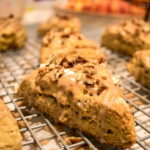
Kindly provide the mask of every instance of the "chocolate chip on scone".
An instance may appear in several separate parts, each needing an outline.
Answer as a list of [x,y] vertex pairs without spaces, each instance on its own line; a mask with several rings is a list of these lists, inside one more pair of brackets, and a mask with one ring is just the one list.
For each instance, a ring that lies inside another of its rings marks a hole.
[[76,17],[71,15],[65,14],[55,14],[57,15],[49,19],[45,22],[40,25],[38,29],[38,32],[40,36],[44,36],[47,32],[54,30],[52,31],[63,31],[68,32],[72,31],[75,32],[79,32],[80,30],[80,20]]
[[107,29],[106,30],[102,36],[101,41],[101,45],[111,50],[122,52],[129,55],[133,55],[133,53],[139,50],[145,49],[149,49],[150,47],[150,23],[147,23],[142,20],[134,19],[132,20],[128,20],[112,26]]
[[127,66],[127,68],[135,78],[135,79],[145,86],[149,88],[150,88],[150,50],[144,50],[142,51],[137,51],[133,56],[133,57],[130,62]]
[[26,39],[27,39],[26,33],[24,28],[22,24],[20,23],[19,19],[16,18],[12,16],[10,16],[6,18],[0,18],[0,51],[3,51],[11,49],[17,49],[23,47],[24,44]]

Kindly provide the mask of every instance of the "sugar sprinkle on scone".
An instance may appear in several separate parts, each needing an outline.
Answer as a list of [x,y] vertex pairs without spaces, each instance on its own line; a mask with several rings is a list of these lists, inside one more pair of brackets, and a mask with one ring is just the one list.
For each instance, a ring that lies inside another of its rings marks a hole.
[[40,36],[44,36],[48,31],[53,31],[51,30],[58,31],[70,31],[70,30],[74,32],[79,32],[80,30],[80,21],[77,17],[67,14],[55,14],[57,15],[49,19],[45,22],[40,25],[38,29],[38,32]]
[[145,49],[149,49],[150,47],[150,23],[147,23],[142,20],[134,19],[132,20],[128,20],[112,26],[107,29],[106,30],[102,36],[101,41],[101,45],[111,50],[122,52],[129,55],[133,55],[133,53],[139,50]]
[[6,18],[0,18],[0,51],[3,51],[11,49],[17,49],[23,47],[24,44],[26,39],[27,39],[27,35],[26,34],[25,29],[21,23],[20,24],[20,20],[12,16],[10,16]]
[[77,54],[63,55],[55,55],[50,58],[50,62],[46,65],[36,70],[26,77],[21,84],[17,95],[24,97],[24,101],[27,105],[35,107],[39,111],[47,115],[55,121],[79,130],[94,137],[102,143],[111,144],[120,147],[125,148],[129,148],[135,143],[136,139],[134,124],[134,119],[129,109],[129,107],[124,99],[120,90],[118,86],[113,82],[109,73],[106,69],[104,61],[98,63]]
[[133,56],[133,57],[130,62],[127,66],[127,68],[132,75],[133,73],[133,75],[137,81],[138,81],[142,84],[150,89],[150,50],[144,50],[142,51],[137,51]]

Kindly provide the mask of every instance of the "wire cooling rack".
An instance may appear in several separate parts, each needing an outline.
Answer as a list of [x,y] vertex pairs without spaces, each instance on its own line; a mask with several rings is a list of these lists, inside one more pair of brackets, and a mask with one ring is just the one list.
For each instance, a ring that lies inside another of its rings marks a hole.
[[[106,145],[102,145],[95,141],[93,138],[85,136],[78,131],[74,131],[64,126],[53,123],[50,119],[48,119],[44,116],[32,108],[29,108],[23,105],[22,98],[17,98],[16,93],[16,89],[21,81],[25,75],[29,73],[39,65],[38,60],[38,47],[34,41],[28,40],[27,44],[22,50],[14,51],[10,51],[1,54],[3,59],[0,65],[0,97],[8,106],[18,122],[21,132],[23,136],[23,150],[111,150],[115,150],[119,148]],[[125,65],[129,58],[124,56],[113,53],[108,50],[105,50],[107,57],[106,56],[111,71],[120,81],[119,83],[126,97],[126,99],[132,110],[136,119],[137,143],[129,150],[150,150],[150,91],[139,84],[134,79],[127,71]]]

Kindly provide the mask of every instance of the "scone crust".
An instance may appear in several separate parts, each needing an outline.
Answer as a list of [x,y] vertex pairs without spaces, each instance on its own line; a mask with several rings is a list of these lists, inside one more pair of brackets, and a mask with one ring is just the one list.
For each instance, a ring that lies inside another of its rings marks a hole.
[[137,51],[133,56],[133,57],[127,66],[127,68],[132,75],[133,73],[133,75],[137,81],[138,81],[142,84],[150,89],[150,50],[144,50],[140,51]]
[[133,53],[139,50],[146,49],[150,48],[150,23],[147,23],[141,20],[135,19],[131,20],[130,20],[119,23],[121,24],[114,25],[110,27],[106,30],[102,36],[101,41],[101,45],[106,47],[110,49],[111,50],[122,52],[129,55],[133,55]]
[[21,150],[22,148],[22,138],[20,132],[19,134],[19,129],[16,121],[5,104],[4,104],[1,99],[0,102],[0,150]]
[[27,35],[26,34],[25,29],[21,23],[20,23],[19,19],[15,18],[12,16],[11,16],[7,18],[0,18],[0,51],[5,51],[9,49],[17,49],[23,47],[24,44],[26,39],[27,39]]

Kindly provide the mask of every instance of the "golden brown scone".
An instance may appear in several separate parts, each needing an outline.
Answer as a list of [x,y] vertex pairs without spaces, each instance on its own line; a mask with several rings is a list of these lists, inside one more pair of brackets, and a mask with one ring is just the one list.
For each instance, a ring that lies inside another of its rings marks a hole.
[[58,32],[60,31],[55,32],[51,31],[53,32],[50,32],[43,38],[40,51],[40,61],[41,63],[45,63],[49,60],[48,58],[53,54],[62,53],[66,53],[66,54],[71,51],[78,53],[82,55],[85,55],[85,57],[91,57],[92,59],[96,59],[104,56],[101,55],[103,55],[102,52],[95,42],[84,37],[81,33],[69,32]]
[[38,32],[40,36],[44,36],[47,32],[54,30],[52,31],[68,31],[79,32],[80,30],[80,20],[76,17],[71,15],[63,14],[55,14],[57,15],[49,19],[45,22],[40,25],[38,29]]
[[2,101],[1,99],[0,102],[0,150],[21,150],[22,148],[22,138],[20,133],[19,130],[17,123],[15,119],[12,115],[7,107]]
[[1,53],[0,54],[0,63],[4,62],[3,61]]
[[132,73],[136,80],[140,82],[142,84],[149,88],[150,88],[150,50],[145,50],[141,51],[137,51],[133,56],[133,57],[130,62],[127,66],[127,67],[129,71],[130,72]]
[[150,23],[147,23],[142,20],[135,19],[131,20],[125,21],[119,24],[115,25],[112,26],[107,29],[102,36],[101,41],[101,45],[106,47],[110,49],[111,50],[113,50],[125,53],[126,54],[131,55],[138,50],[146,49],[150,48]]
[[57,56],[53,56],[50,60],[50,63],[40,68],[33,72],[24,79],[19,88],[18,95],[24,98],[24,102],[28,105],[34,107],[41,112],[47,115],[55,121],[79,130],[94,137],[102,143],[112,144],[113,145],[124,148],[129,148],[135,143],[136,139],[134,124],[134,119],[125,100],[123,99],[122,94],[118,86],[114,84],[109,73],[106,69],[104,63],[98,63],[77,55],[72,55],[62,56],[58,54]]
[[0,18],[0,51],[4,51],[10,49],[15,49],[23,47],[24,43],[27,38],[26,34],[25,29],[17,18],[12,17],[14,16],[10,16],[6,18]]

